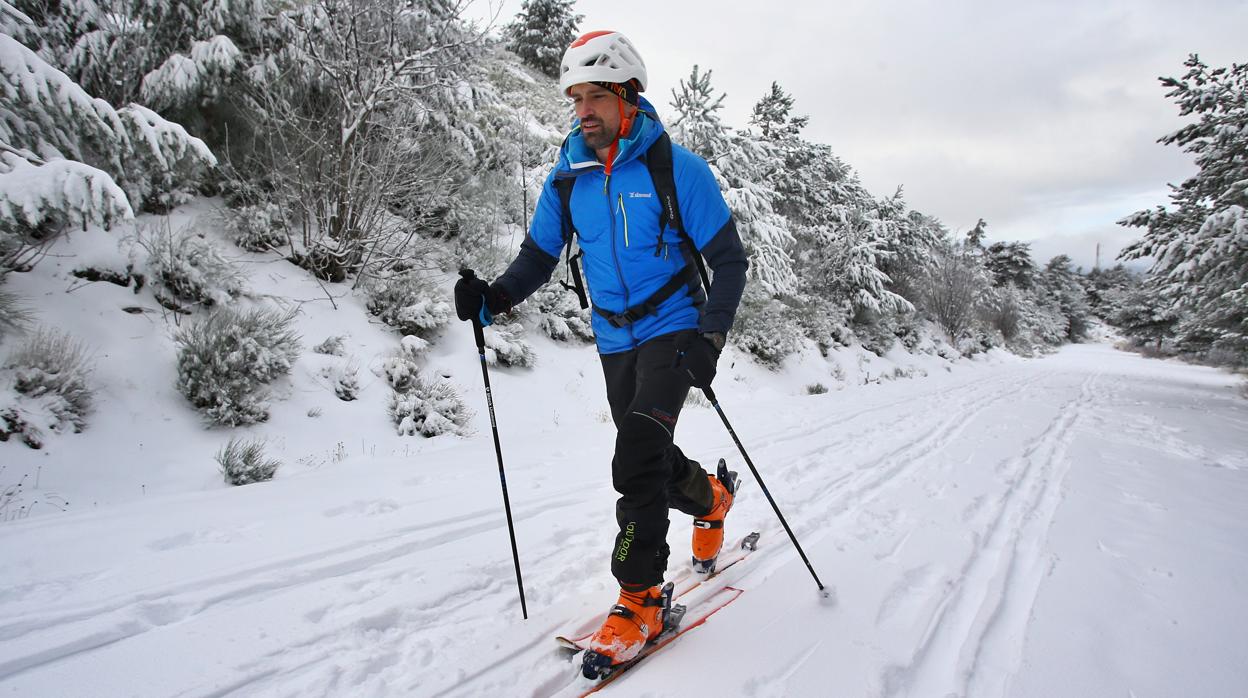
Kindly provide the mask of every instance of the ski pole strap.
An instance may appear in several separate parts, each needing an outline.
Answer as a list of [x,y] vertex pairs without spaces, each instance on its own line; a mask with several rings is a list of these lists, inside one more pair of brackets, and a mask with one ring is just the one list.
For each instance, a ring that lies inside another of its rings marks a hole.
[[593,305],[594,312],[607,320],[613,327],[623,328],[656,312],[661,304],[683,288],[689,288],[691,295],[695,295],[698,288],[698,271],[691,265],[686,265],[653,294],[642,303],[631,307],[620,313],[605,310],[597,305]]

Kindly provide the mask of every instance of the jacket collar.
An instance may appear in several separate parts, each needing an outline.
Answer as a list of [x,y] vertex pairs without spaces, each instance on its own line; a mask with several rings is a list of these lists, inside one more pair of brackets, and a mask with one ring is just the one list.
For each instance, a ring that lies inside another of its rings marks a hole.
[[[628,135],[621,138],[613,167],[616,168],[643,155],[663,132],[664,128],[653,107],[645,98],[640,97],[639,112]],[[563,145],[557,170],[566,175],[578,175],[586,172],[604,168],[604,164],[598,161],[595,151],[586,146],[578,119]]]

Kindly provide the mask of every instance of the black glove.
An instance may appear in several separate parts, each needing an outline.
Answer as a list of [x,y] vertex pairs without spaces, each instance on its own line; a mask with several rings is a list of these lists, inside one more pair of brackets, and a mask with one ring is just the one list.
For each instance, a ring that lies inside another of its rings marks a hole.
[[461,270],[461,277],[454,286],[454,297],[457,316],[461,320],[466,321],[476,319],[483,327],[492,324],[494,315],[507,312],[511,309],[510,299],[498,284],[487,284],[484,280],[477,278],[471,270]]
[[716,364],[721,351],[710,340],[693,329],[677,333],[675,340],[676,357],[675,368],[689,377],[691,386],[701,389],[709,388],[716,374]]

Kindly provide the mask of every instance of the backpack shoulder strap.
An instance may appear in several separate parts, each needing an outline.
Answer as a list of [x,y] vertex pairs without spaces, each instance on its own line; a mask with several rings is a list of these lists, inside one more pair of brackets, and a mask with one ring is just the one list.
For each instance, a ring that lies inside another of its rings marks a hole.
[[664,131],[646,153],[646,163],[662,206],[660,217],[660,229],[669,224],[677,232],[686,253],[696,265],[704,288],[709,290],[710,283],[703,259],[692,239],[685,230],[681,216],[675,185],[671,139]]
[[572,251],[572,246],[576,233],[571,213],[571,195],[576,182],[575,177],[556,177],[553,183],[561,201],[561,229],[568,269],[568,275],[572,281],[571,285],[566,281],[559,282],[565,289],[573,291],[576,295],[581,308],[586,309],[589,305],[580,268],[579,259],[582,253],[579,249],[574,255]]

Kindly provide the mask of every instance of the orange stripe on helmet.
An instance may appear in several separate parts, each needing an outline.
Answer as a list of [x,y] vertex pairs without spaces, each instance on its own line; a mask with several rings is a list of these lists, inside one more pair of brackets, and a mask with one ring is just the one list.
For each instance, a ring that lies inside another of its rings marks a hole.
[[597,37],[617,33],[612,30],[601,30],[587,33],[579,37],[571,44],[569,48],[573,48],[578,47]]

